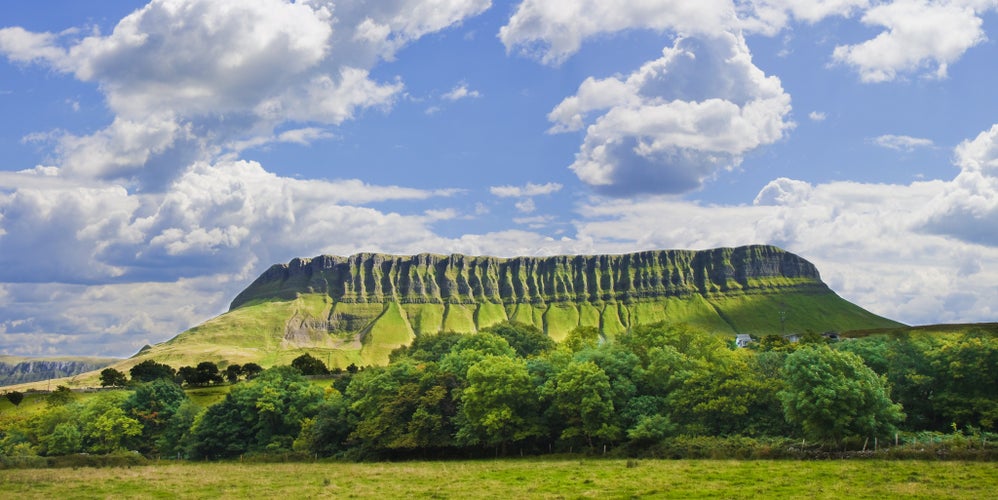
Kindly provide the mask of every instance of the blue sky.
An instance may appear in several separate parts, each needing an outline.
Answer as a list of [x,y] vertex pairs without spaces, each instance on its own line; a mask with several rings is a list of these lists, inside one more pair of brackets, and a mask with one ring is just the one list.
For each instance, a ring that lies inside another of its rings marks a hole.
[[833,290],[872,311],[911,324],[998,320],[998,75],[998,3],[994,0],[815,0],[487,1],[191,0],[115,1],[47,0],[0,3],[0,270],[0,353],[30,355],[73,354],[126,356],[223,312],[232,298],[268,266],[296,257],[374,251],[408,254],[426,252],[514,256],[775,244],[813,261]]

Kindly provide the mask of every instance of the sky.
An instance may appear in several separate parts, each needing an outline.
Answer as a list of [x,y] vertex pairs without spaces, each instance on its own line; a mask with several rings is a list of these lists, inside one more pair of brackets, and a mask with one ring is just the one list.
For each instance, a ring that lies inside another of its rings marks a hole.
[[298,0],[17,0],[0,2],[0,354],[127,356],[226,311],[232,298],[270,266],[299,257],[366,252],[533,256],[774,244],[810,260],[836,293],[878,314],[912,325],[998,321],[998,0],[522,0]]

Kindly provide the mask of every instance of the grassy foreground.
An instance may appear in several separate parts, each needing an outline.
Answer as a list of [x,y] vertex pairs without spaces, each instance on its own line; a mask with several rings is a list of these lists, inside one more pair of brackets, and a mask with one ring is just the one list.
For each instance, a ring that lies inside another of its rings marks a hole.
[[209,498],[654,498],[659,497],[692,498],[988,498],[998,487],[998,464],[982,462],[954,462],[855,460],[817,461],[653,460],[510,459],[506,460],[376,463],[171,463],[125,468],[29,469],[0,471],[0,490],[9,498]]

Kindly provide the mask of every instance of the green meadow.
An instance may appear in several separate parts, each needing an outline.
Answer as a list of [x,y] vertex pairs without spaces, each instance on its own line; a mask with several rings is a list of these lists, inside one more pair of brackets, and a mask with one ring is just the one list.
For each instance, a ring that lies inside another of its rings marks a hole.
[[807,461],[668,460],[618,460],[561,458],[379,463],[164,463],[126,468],[28,469],[0,471],[0,490],[9,498],[502,498],[952,498],[989,498],[998,486],[998,464],[982,462],[851,460]]

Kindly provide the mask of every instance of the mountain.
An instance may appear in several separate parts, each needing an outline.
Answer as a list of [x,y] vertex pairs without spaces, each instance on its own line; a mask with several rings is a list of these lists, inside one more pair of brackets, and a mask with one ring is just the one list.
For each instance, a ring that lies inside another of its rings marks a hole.
[[78,358],[74,357],[60,358],[31,358],[8,356],[0,356],[0,386],[18,384],[74,376],[83,373],[101,369],[122,360],[114,358]]
[[384,364],[391,350],[419,336],[445,331],[473,332],[508,319],[535,325],[557,341],[577,326],[595,326],[610,338],[635,325],[663,321],[687,323],[706,332],[723,335],[888,328],[903,325],[867,311],[839,297],[822,282],[815,266],[801,257],[772,246],[749,246],[698,251],[664,250],[615,255],[591,255],[507,258],[425,254],[406,256],[363,253],[347,257],[321,256],[272,266],[233,300],[229,311],[166,342],[143,350],[126,365],[150,358],[176,366],[193,365],[202,360],[237,363],[255,362],[265,366],[287,362],[306,351],[333,366]]

